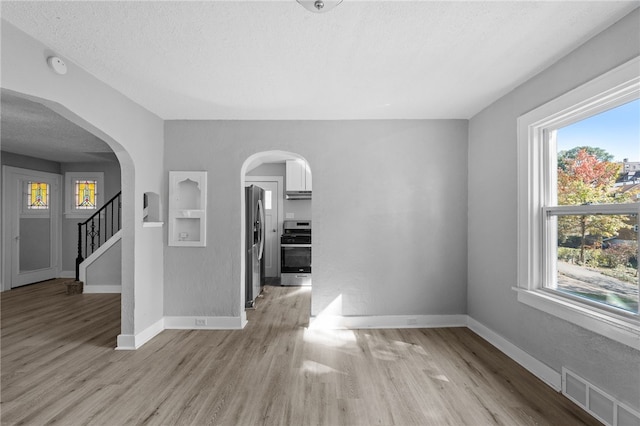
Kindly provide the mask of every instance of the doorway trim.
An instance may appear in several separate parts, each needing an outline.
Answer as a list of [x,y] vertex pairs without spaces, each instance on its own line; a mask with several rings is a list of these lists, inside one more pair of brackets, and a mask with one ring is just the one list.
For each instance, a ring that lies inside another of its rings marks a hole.
[[[282,235],[284,200],[284,190],[283,186],[284,182],[284,177],[280,176],[256,176],[248,175],[245,179],[245,185],[250,183],[271,182],[278,182],[278,192],[277,197],[278,203],[277,226],[278,235]],[[281,271],[280,246],[280,242],[278,238],[277,243],[276,263],[277,261],[277,276],[280,277]]]

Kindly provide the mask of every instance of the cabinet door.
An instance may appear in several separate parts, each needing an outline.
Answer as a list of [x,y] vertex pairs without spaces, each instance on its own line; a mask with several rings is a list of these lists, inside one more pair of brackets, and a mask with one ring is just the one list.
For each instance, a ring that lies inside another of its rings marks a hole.
[[304,167],[301,160],[286,160],[286,191],[300,191],[305,190],[305,182]]
[[310,191],[312,191],[312,178],[310,169],[308,165],[309,164],[305,162],[304,166],[305,186],[305,190]]

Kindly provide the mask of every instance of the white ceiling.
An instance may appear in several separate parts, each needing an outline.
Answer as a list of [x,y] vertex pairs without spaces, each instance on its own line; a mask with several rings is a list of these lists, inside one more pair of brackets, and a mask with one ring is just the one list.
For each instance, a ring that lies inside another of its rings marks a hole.
[[0,98],[1,102],[0,126],[1,134],[1,146],[2,151],[40,158],[62,163],[67,162],[89,162],[116,161],[115,155],[109,146],[102,140],[39,103],[28,100],[2,89]]
[[1,17],[50,47],[66,60],[82,68],[164,119],[364,119],[469,118],[637,7],[639,2],[593,1],[473,1],[370,1],[346,0],[327,13],[313,14],[294,1],[262,1],[257,2],[239,1],[171,2],[150,1],[132,2],[97,1],[1,2]]

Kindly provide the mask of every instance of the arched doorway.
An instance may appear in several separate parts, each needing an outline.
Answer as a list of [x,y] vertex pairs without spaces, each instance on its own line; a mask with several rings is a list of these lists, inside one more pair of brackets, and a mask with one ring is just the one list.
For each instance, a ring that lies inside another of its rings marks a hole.
[[[49,100],[9,90],[3,89],[3,94],[37,104],[49,110],[76,126],[83,129],[102,141],[109,147],[117,159],[120,170],[120,183],[122,206],[121,218],[122,226],[122,236],[121,275],[122,279],[121,304],[121,326],[122,334],[133,334],[133,314],[134,258],[133,254],[134,240],[134,166],[132,158],[120,143],[62,105]],[[3,240],[3,265],[7,264],[6,257],[10,254],[6,249],[7,244]],[[3,285],[7,290],[6,278],[3,277]],[[42,150],[42,156],[46,156],[46,152]],[[76,148],[81,151],[82,146]]]
[[[251,240],[253,229],[247,229],[247,212],[253,209],[248,205],[245,190],[247,186],[254,185],[263,189],[264,205],[264,230],[266,250],[260,266],[265,275],[260,284],[280,284],[281,274],[280,266],[282,261],[281,254],[280,237],[283,232],[283,223],[289,219],[304,220],[310,223],[312,218],[311,199],[310,190],[306,197],[301,195],[285,197],[287,190],[287,162],[302,164],[302,173],[307,175],[309,182],[309,189],[311,184],[311,171],[308,161],[301,155],[293,152],[274,150],[261,152],[251,155],[246,159],[241,168],[241,256],[241,290],[240,294],[242,323],[246,324],[246,317],[245,308],[252,305],[253,296],[250,283],[255,279],[248,274],[255,274],[255,267],[252,267],[251,241],[246,240],[248,235]],[[274,263],[270,269],[269,262]],[[274,216],[270,220],[269,213]],[[289,187],[291,184],[289,175]]]

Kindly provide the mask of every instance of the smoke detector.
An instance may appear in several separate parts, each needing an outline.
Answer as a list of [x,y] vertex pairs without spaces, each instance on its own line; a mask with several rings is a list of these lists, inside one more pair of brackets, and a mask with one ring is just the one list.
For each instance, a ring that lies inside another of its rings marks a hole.
[[65,63],[61,58],[55,56],[51,56],[47,58],[47,63],[50,68],[55,72],[60,75],[63,75],[67,73],[67,67]]

